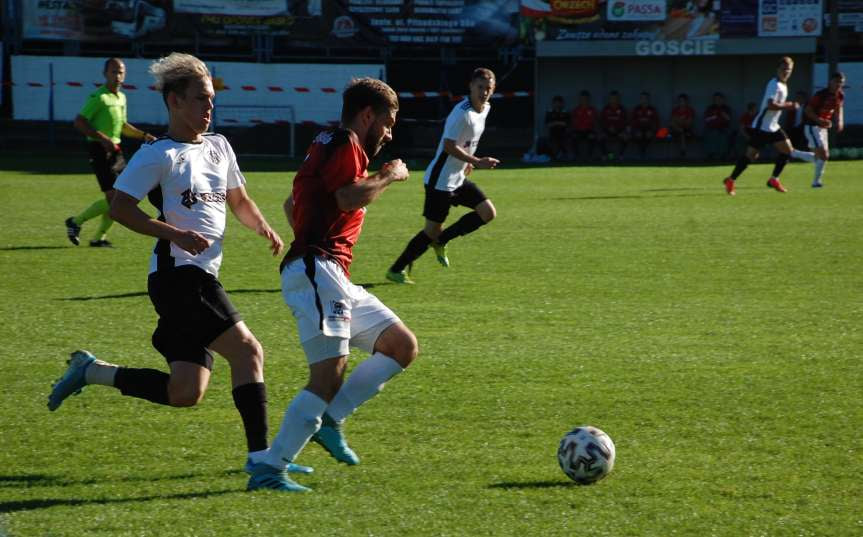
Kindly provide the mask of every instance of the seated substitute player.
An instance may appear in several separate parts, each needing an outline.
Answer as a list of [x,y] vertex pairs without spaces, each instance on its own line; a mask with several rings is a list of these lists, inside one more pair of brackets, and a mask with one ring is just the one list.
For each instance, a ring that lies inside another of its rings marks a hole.
[[826,162],[829,158],[828,131],[834,124],[835,117],[836,132],[841,133],[844,129],[844,115],[843,111],[844,95],[842,88],[846,80],[845,75],[841,72],[836,72],[831,77],[828,83],[828,87],[815,93],[805,107],[804,132],[809,148],[814,149],[815,157],[815,173],[812,184],[813,189],[823,187],[822,178]]
[[768,82],[758,113],[747,131],[749,137],[745,155],[739,158],[731,175],[723,181],[727,195],[735,196],[735,181],[751,162],[757,159],[760,149],[767,144],[772,144],[779,153],[771,176],[767,182],[767,186],[783,193],[788,191],[779,181],[779,177],[788,160],[792,157],[812,162],[814,158],[814,153],[799,151],[793,147],[787,135],[780,127],[779,120],[783,110],[795,110],[798,105],[793,101],[786,102],[788,92],[786,83],[793,70],[793,60],[787,56],[781,58],[777,70],[777,75]]
[[586,143],[586,160],[593,158],[594,150],[597,141],[596,128],[596,123],[598,115],[597,109],[591,103],[591,94],[586,90],[581,90],[579,97],[579,104],[571,112],[571,126],[570,133],[571,153],[574,158],[579,158],[581,154],[580,147],[582,143]]
[[608,140],[617,140],[619,144],[619,151],[617,158],[622,159],[629,137],[627,125],[627,117],[626,110],[620,105],[620,94],[616,91],[610,91],[608,103],[603,109],[600,115],[600,124],[601,128],[599,138],[600,147],[603,158],[611,160],[615,158],[614,153],[609,151],[608,144]]
[[83,223],[101,215],[101,221],[94,237],[89,243],[91,247],[109,247],[113,245],[107,239],[107,233],[114,221],[108,215],[110,204],[114,194],[114,182],[126,165],[120,144],[121,135],[147,141],[155,140],[154,136],[139,129],[127,122],[126,96],[121,90],[126,71],[124,62],[118,58],[110,58],[104,63],[103,74],[106,82],[89,96],[84,106],[74,120],[74,127],[87,138],[89,158],[89,162],[97,178],[100,187],[105,197],[94,202],[80,213],[66,219],[65,223],[68,240],[77,246],[80,242],[79,237]]
[[[169,111],[168,136],[143,145],[118,179],[110,216],[137,233],[158,238],[149,264],[148,293],[159,318],[151,343],[167,360],[171,373],[158,370],[121,367],[98,360],[86,350],[73,352],[67,371],[54,386],[48,400],[49,410],[56,410],[66,398],[90,384],[110,386],[129,396],[176,407],[190,407],[200,402],[210,381],[214,351],[226,357],[231,369],[234,401],[244,424],[250,459],[264,456],[267,446],[266,394],[263,376],[263,349],[241,318],[217,278],[221,261],[227,205],[241,223],[267,240],[274,256],[284,248],[280,236],[273,231],[243,187],[245,180],[239,169],[232,148],[222,135],[206,133],[211,120],[214,93],[208,68],[193,55],[174,53],[153,63],[150,68]],[[147,195],[160,212],[156,220],[138,208],[139,201]]]
[[547,130],[549,147],[552,158],[559,160],[564,158],[566,154],[567,144],[567,129],[569,117],[569,113],[564,108],[564,101],[562,96],[555,96],[552,100],[552,108],[546,112],[545,119],[545,123]]
[[678,96],[676,106],[672,109],[669,128],[672,139],[679,144],[679,154],[681,158],[685,158],[687,152],[686,145],[688,140],[692,140],[694,136],[693,126],[695,113],[693,108],[690,106],[688,95],[682,93]]
[[638,145],[641,158],[646,159],[648,146],[655,137],[659,127],[658,114],[656,110],[650,103],[650,94],[644,90],[640,96],[639,105],[633,109],[631,129],[632,127],[632,136]]
[[[438,146],[435,159],[430,163],[425,173],[425,198],[423,214],[426,220],[424,229],[420,231],[411,239],[402,253],[386,273],[386,278],[397,283],[413,284],[407,269],[432,245],[438,261],[443,267],[451,266],[447,254],[447,244],[454,238],[472,233],[496,217],[495,207],[476,184],[466,178],[473,168],[492,169],[499,165],[499,160],[492,157],[476,157],[475,153],[490,109],[489,100],[495,89],[495,75],[490,69],[478,68],[473,71],[470,84],[470,95],[454,107],[446,121],[443,134]],[[443,231],[442,226],[449,213],[450,207],[459,205],[473,209]]]
[[712,104],[705,109],[704,116],[704,146],[707,160],[720,160],[726,158],[729,150],[731,111],[725,102],[725,96],[720,92],[714,92],[712,100]]
[[[285,474],[285,467],[293,461],[310,439],[320,444],[338,461],[351,465],[360,461],[347,444],[341,430],[343,422],[361,405],[376,395],[387,381],[410,365],[418,353],[417,342],[413,334],[390,309],[361,287],[350,282],[348,270],[353,258],[352,248],[359,237],[367,207],[394,182],[408,180],[408,170],[401,160],[388,161],[376,175],[368,176],[367,164],[391,138],[398,108],[398,97],[386,83],[372,78],[353,79],[344,92],[340,127],[317,134],[293,182],[292,192],[283,206],[295,238],[281,265],[282,296],[296,317],[300,340],[309,363],[310,380],[288,406],[279,431],[265,460],[247,467],[250,477],[247,488],[299,492],[310,490],[292,480]],[[371,353],[344,382],[349,347],[356,347]]]

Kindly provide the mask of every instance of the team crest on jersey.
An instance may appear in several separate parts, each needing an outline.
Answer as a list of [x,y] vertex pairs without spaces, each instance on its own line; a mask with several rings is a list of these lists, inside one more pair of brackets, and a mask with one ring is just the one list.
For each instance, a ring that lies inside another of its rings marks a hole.
[[207,150],[207,155],[209,159],[212,163],[217,165],[220,163],[221,157],[216,150],[211,148]]

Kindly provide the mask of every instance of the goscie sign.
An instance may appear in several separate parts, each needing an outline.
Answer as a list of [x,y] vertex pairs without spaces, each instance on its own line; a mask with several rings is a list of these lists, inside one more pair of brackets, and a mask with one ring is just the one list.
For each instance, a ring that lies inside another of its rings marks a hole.
[[695,40],[673,41],[656,40],[654,41],[637,41],[635,47],[635,51],[638,56],[689,56],[712,55],[716,55],[716,40]]
[[623,21],[661,21],[665,20],[667,16],[666,0],[607,0],[607,20],[612,22]]

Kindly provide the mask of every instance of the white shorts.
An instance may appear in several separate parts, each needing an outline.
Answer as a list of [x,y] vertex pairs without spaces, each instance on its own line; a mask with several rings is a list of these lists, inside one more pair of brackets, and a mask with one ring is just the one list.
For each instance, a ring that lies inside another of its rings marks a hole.
[[828,144],[828,133],[827,129],[814,125],[804,125],[804,132],[809,148],[822,148],[826,151],[829,151]]
[[361,287],[351,283],[340,266],[333,261],[318,256],[296,259],[288,263],[281,272],[282,295],[297,321],[299,336],[309,362],[313,363],[329,358],[348,355],[350,346],[371,353],[380,334],[391,325],[400,322],[399,318],[376,297]]

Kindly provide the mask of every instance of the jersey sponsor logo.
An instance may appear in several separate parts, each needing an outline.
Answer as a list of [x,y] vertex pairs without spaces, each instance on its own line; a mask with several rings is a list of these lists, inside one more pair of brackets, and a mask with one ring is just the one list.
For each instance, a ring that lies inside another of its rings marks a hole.
[[209,192],[199,193],[195,192],[190,189],[188,189],[181,193],[181,204],[189,209],[200,200],[201,202],[208,203],[226,203],[226,192]]
[[316,137],[313,143],[317,143],[325,145],[330,143],[333,138],[333,131],[321,131]]

